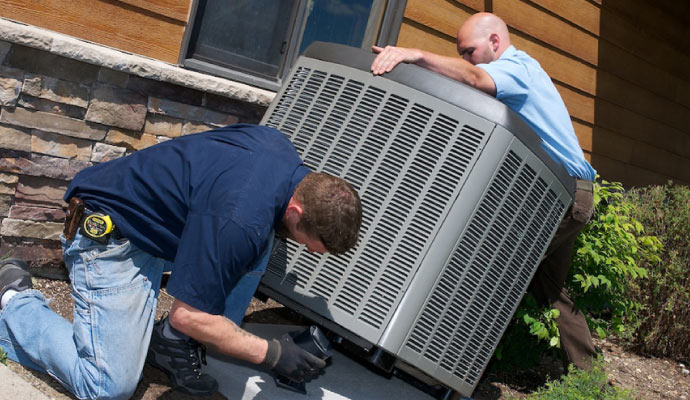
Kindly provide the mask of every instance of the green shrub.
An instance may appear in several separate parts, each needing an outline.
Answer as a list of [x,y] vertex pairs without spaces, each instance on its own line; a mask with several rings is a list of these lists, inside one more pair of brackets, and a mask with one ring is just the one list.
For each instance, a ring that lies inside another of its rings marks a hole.
[[608,378],[604,369],[604,363],[601,359],[595,362],[591,371],[577,370],[571,364],[568,374],[563,376],[560,380],[548,382],[545,386],[527,397],[528,400],[622,400],[633,399],[633,397],[629,392],[621,390],[608,384]]
[[0,348],[0,363],[7,365],[6,364],[7,360],[7,356]]
[[[600,337],[605,337],[612,331],[620,334],[634,331],[628,325],[636,326],[634,317],[641,306],[627,294],[628,281],[646,277],[647,273],[641,262],[651,265],[659,261],[658,253],[661,247],[659,240],[652,236],[646,236],[642,225],[632,217],[633,204],[624,197],[621,183],[604,182],[594,184],[594,215],[576,241],[573,260],[566,286],[578,307],[586,313],[591,330],[596,331]],[[531,295],[525,295],[497,349],[491,368],[497,370],[508,368],[523,368],[531,366],[545,350],[555,350],[560,347],[560,339],[557,327],[558,310],[538,306]]]
[[595,183],[594,203],[595,213],[591,220],[576,240],[576,249],[566,286],[578,307],[586,313],[590,329],[602,338],[613,332],[619,335],[630,334],[635,328],[637,311],[641,308],[641,304],[630,296],[627,289],[629,281],[637,281],[648,276],[648,271],[642,266],[660,263],[659,253],[663,247],[657,237],[645,235],[644,226],[634,218],[634,204],[624,197],[621,183],[602,182],[602,184]]
[[527,293],[524,297],[497,347],[492,360],[488,368],[493,371],[509,371],[515,369],[527,369],[537,363],[543,354],[550,353],[555,356],[555,352],[560,345],[559,336],[555,319],[558,315],[558,310],[538,305],[533,296]]
[[627,197],[635,206],[634,216],[641,221],[647,231],[656,235],[665,247],[660,256],[662,263],[645,263],[644,267],[649,271],[649,280],[629,282],[632,299],[644,305],[638,312],[641,321],[634,335],[633,344],[646,354],[670,357],[680,360],[690,359],[690,188],[670,183],[664,186],[655,186],[631,191]]

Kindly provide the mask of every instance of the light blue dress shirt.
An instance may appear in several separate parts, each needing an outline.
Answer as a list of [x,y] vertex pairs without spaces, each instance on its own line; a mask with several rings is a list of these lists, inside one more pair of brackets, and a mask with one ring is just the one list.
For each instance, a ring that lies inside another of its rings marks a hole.
[[596,172],[586,160],[574,131],[569,114],[558,92],[549,77],[537,61],[524,52],[517,50],[511,45],[497,60],[490,63],[476,65],[488,73],[494,81],[497,91],[496,98],[505,104],[519,115],[542,139],[542,145],[545,150],[554,160],[563,165],[571,176],[587,180],[594,180]]

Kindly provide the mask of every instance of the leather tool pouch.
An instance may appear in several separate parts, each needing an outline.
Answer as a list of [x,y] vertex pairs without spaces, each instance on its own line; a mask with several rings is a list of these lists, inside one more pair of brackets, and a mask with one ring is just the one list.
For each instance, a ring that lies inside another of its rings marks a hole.
[[67,240],[72,240],[75,236],[81,220],[83,216],[85,207],[83,201],[76,197],[72,197],[69,202],[69,205],[66,214],[65,220],[64,235]]

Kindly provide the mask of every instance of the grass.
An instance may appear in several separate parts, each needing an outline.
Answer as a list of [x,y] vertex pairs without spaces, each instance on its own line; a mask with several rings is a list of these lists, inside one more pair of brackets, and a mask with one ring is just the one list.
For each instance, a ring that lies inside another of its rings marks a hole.
[[[569,368],[569,373],[558,380],[549,382],[537,391],[528,396],[526,399],[531,400],[632,400],[634,398],[630,392],[626,390],[622,390],[611,385],[605,371],[605,362],[601,358],[595,362],[591,371],[587,371],[575,369],[572,365]],[[516,400],[512,398],[509,400]]]

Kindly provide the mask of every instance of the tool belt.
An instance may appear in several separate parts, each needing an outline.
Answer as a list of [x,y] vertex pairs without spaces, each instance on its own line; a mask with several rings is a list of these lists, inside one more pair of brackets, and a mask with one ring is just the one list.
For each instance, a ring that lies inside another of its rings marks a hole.
[[73,240],[78,230],[83,236],[102,244],[106,244],[112,236],[120,237],[119,232],[108,215],[101,213],[88,210],[82,200],[76,197],[72,197],[69,202],[65,220],[64,235],[67,240]]

